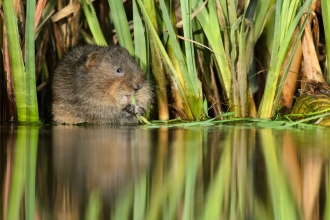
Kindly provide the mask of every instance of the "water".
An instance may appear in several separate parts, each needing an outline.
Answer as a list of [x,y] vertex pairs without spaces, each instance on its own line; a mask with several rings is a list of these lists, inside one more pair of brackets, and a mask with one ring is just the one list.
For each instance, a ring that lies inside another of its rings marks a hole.
[[80,126],[18,127],[0,126],[0,148],[1,198],[0,215],[5,219],[184,219],[330,219],[330,166],[329,161],[330,145],[329,141],[330,130],[321,128],[307,129],[275,130],[250,126],[220,126],[157,128],[150,129],[146,127]]

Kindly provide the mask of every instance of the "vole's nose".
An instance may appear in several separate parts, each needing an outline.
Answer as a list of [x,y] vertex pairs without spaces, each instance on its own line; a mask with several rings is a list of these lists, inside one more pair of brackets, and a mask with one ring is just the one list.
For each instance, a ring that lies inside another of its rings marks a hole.
[[140,88],[141,90],[141,85],[139,84],[135,84],[134,87],[134,91],[137,92]]

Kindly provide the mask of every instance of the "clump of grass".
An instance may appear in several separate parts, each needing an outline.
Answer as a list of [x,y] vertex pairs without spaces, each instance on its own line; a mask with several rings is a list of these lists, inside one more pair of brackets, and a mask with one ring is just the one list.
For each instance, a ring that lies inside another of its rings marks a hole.
[[10,62],[10,70],[8,66],[6,71],[12,70],[12,76],[14,83],[15,96],[18,119],[19,122],[30,122],[35,123],[39,121],[37,101],[36,90],[34,48],[34,25],[35,1],[30,1],[27,5],[25,48],[25,59],[26,67],[24,66],[22,50],[20,45],[17,21],[14,9],[13,1],[8,0],[3,2],[3,8],[5,20],[5,24],[8,42]]
[[[235,112],[235,117],[249,118],[250,117],[273,118],[278,109],[282,90],[292,60],[305,27],[310,25],[307,18],[311,11],[311,0],[306,1],[298,0],[289,2],[280,0],[274,1],[222,1],[210,0],[186,1],[172,0],[155,2],[151,0],[132,0],[131,8],[120,0],[96,2],[84,0],[72,3],[57,2],[53,0],[47,3],[40,24],[34,20],[35,1],[26,5],[27,16],[22,22],[25,26],[25,53],[20,49],[18,28],[12,2],[4,1],[4,8],[13,73],[19,121],[38,121],[37,97],[35,92],[37,83],[40,90],[46,83],[57,61],[73,46],[84,43],[94,43],[104,45],[118,43],[127,49],[146,73],[148,79],[155,81],[157,119],[166,120],[177,118],[187,121],[198,121],[205,120],[209,117],[206,111],[211,108],[214,117],[223,112]],[[269,70],[265,82],[258,82],[249,77],[253,72],[255,48],[260,38],[266,41],[270,55],[268,62]],[[263,97],[257,101],[253,95],[256,91]],[[266,83],[264,93],[260,88],[262,83]],[[47,109],[39,109],[43,117]],[[45,106],[44,101],[39,100],[39,106]],[[128,19],[133,19],[134,23],[131,27]],[[47,99],[47,95],[43,94],[39,99]],[[35,55],[33,47],[38,51]],[[257,104],[261,99],[261,105]]]

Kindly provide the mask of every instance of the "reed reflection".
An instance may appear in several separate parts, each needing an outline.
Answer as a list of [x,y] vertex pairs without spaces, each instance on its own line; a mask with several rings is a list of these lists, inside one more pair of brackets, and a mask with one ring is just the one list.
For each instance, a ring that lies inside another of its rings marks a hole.
[[[316,130],[275,130],[250,126],[227,126],[159,128],[151,129],[132,127],[122,127],[92,126],[85,127],[71,126],[58,126],[49,128],[44,128],[39,131],[39,141],[36,186],[37,193],[35,211],[39,219],[185,219],[330,219],[329,144],[327,139],[330,135],[330,131],[324,129]],[[8,143],[13,143],[12,149],[24,149],[22,142],[9,139]],[[7,163],[6,170],[15,171],[15,163]],[[16,152],[7,155],[7,161],[12,161]],[[5,182],[8,178],[13,182],[11,175],[5,175]],[[8,137],[19,138],[7,132]],[[20,198],[27,192],[22,191]],[[21,208],[27,205],[21,202]]]
[[[39,128],[36,126],[14,126],[6,127],[0,126],[1,147],[0,152],[4,154],[1,154],[1,158],[6,158],[0,162],[2,162],[0,167],[1,181],[1,185],[3,190],[0,194],[3,199],[3,205],[0,211],[2,215],[3,219],[18,219],[23,216],[27,219],[33,219],[35,215],[35,196],[36,164],[37,156],[38,134]],[[23,194],[24,195],[25,203],[23,207],[22,205]]]
[[149,153],[152,140],[149,136],[151,134],[147,130],[128,128],[94,127],[61,126],[53,128],[53,166],[56,183],[54,210],[53,214],[56,219],[82,219],[81,214],[87,214],[89,198],[93,194],[95,202],[101,202],[99,207],[95,207],[100,210],[100,216],[107,218],[111,210],[116,204],[115,200],[127,191],[133,192],[133,180],[139,180],[142,176],[145,178],[149,163]]

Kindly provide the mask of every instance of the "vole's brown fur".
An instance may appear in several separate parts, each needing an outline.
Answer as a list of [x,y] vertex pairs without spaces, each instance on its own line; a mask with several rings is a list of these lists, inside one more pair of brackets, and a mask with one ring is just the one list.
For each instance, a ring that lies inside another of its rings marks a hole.
[[[58,123],[62,123],[73,124],[85,122],[101,124],[101,123],[122,124],[138,122],[135,116],[136,113],[143,114],[149,103],[151,95],[150,89],[143,72],[136,62],[130,55],[127,50],[119,46],[104,47],[93,45],[86,45],[74,49],[65,56],[58,65],[54,73],[52,86],[53,98],[52,108],[53,120]],[[131,95],[135,96],[135,105],[131,105]]]

